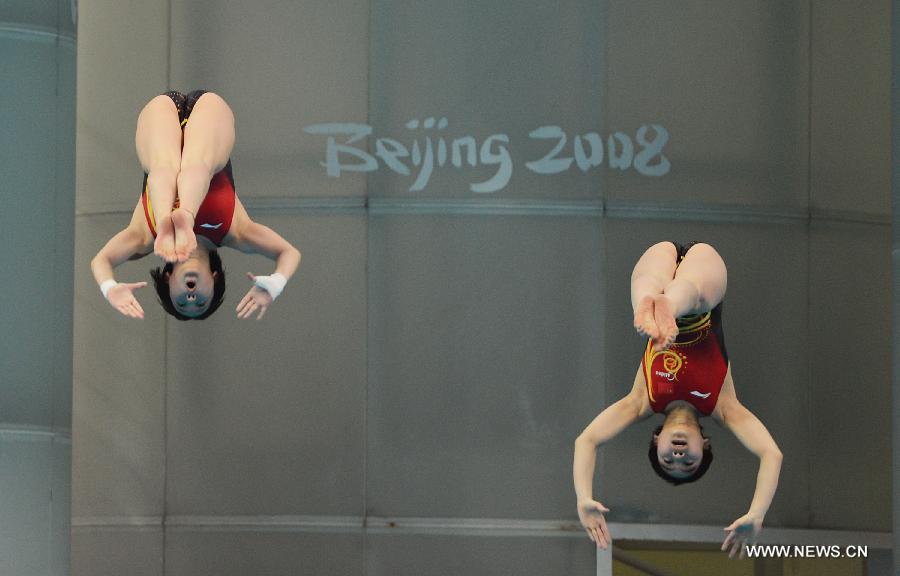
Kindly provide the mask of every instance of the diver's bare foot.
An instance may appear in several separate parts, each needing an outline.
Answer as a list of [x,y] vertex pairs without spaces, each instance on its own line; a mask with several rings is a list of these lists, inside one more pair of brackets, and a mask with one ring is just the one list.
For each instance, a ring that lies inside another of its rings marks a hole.
[[654,297],[654,318],[659,331],[657,338],[654,339],[654,350],[659,351],[664,350],[670,346],[677,336],[679,331],[675,320],[670,301],[663,293]]
[[171,214],[171,218],[174,228],[174,251],[178,262],[184,262],[197,247],[197,242],[195,234],[193,231],[194,217],[191,213],[182,208],[176,208]]
[[634,318],[634,326],[638,333],[655,340],[658,336],[659,331],[654,316],[654,300],[653,296],[645,296],[639,303],[635,311]]
[[175,262],[177,259],[175,245],[175,231],[171,217],[166,217],[157,223],[156,231],[157,235],[154,244],[154,253],[163,259],[167,262]]

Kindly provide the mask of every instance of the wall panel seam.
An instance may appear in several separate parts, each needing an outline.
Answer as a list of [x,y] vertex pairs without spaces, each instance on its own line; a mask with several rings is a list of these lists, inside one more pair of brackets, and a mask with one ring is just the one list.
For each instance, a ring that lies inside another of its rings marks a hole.
[[[488,518],[319,516],[200,516],[138,517],[72,517],[73,528],[82,531],[119,528],[127,529],[156,528],[186,532],[338,532],[382,534],[403,534],[508,537],[558,537],[584,539],[583,531],[577,521],[569,520],[494,519]],[[891,534],[886,532],[845,530],[803,529],[768,527],[761,534],[758,542],[787,545],[858,545],[888,549],[892,546]],[[685,542],[721,544],[721,526],[632,523],[614,523],[609,524],[611,532],[617,533],[620,540],[633,540],[667,542]]]
[[[728,207],[712,207],[678,208],[673,206],[605,205],[598,203],[529,202],[419,201],[390,202],[373,200],[366,204],[357,200],[345,202],[321,201],[310,199],[276,201],[266,200],[258,203],[250,198],[243,202],[250,212],[269,215],[331,216],[338,215],[412,215],[499,216],[602,217],[619,220],[636,219],[723,223],[755,223],[788,224],[802,222],[860,224],[883,227],[891,225],[891,216],[839,210],[744,210]],[[108,206],[103,209],[76,211],[77,219],[93,216],[126,215],[133,213],[133,206],[122,205],[112,208]]]

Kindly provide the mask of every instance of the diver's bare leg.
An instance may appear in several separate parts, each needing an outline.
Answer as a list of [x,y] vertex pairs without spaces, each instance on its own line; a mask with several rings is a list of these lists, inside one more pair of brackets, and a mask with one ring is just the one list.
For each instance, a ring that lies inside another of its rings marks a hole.
[[225,101],[215,93],[205,93],[198,100],[192,110],[184,132],[184,145],[181,154],[177,184],[180,203],[172,215],[175,231],[175,250],[180,261],[186,259],[197,246],[196,238],[193,231],[194,219],[208,191],[212,176],[225,167],[231,154],[235,138],[233,113]]
[[170,214],[175,200],[177,178],[181,163],[182,132],[175,103],[168,96],[160,95],[151,100],[143,109],[138,118],[135,141],[138,157],[144,170],[148,174],[147,183],[157,234],[153,252],[171,263],[176,260],[174,229]]
[[659,338],[659,331],[654,311],[655,297],[662,294],[667,284],[672,282],[676,269],[677,249],[671,242],[662,242],[649,247],[637,262],[633,270],[631,280],[631,297],[634,316],[634,326],[639,333],[655,340]]
[[654,315],[659,332],[659,342],[654,342],[654,346],[663,349],[670,345],[677,335],[678,329],[674,319],[686,315],[704,313],[714,308],[724,297],[727,285],[727,270],[723,260],[716,250],[710,245],[701,243],[691,247],[678,266],[673,279],[665,287],[662,294],[654,298]]

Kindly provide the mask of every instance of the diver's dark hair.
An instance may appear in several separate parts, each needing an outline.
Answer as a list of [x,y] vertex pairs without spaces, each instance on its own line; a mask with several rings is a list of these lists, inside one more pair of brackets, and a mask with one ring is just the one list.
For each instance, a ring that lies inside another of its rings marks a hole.
[[171,299],[168,277],[172,272],[174,267],[173,263],[166,263],[164,267],[151,269],[150,272],[160,304],[166,312],[177,319],[182,321],[206,319],[218,309],[224,300],[225,288],[225,271],[220,258],[216,250],[209,250],[210,271],[215,273],[214,277],[213,293],[211,297],[209,306],[203,314],[193,317],[182,314],[176,309]]
[[[654,430],[649,447],[648,456],[653,470],[662,478],[668,482],[676,486],[683,484],[694,482],[702,477],[709,468],[713,460],[712,446],[708,443],[704,446],[702,459],[697,469],[692,476],[681,478],[677,478],[670,476],[666,470],[662,468],[659,462],[657,452],[657,442],[656,438],[660,433],[663,427],[659,426]],[[702,432],[702,426],[700,426],[701,435],[704,439],[708,439]]]

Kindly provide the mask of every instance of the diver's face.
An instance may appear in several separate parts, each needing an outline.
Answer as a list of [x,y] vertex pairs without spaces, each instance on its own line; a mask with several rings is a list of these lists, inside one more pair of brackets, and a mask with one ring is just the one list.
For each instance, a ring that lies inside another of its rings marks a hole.
[[215,274],[210,271],[208,261],[197,259],[192,255],[187,261],[175,264],[169,278],[170,298],[177,311],[186,316],[195,317],[204,313],[209,307],[213,292]]
[[673,478],[682,479],[692,476],[698,468],[702,459],[704,446],[708,444],[708,440],[703,438],[698,427],[682,424],[665,425],[657,437],[657,455],[660,466]]

